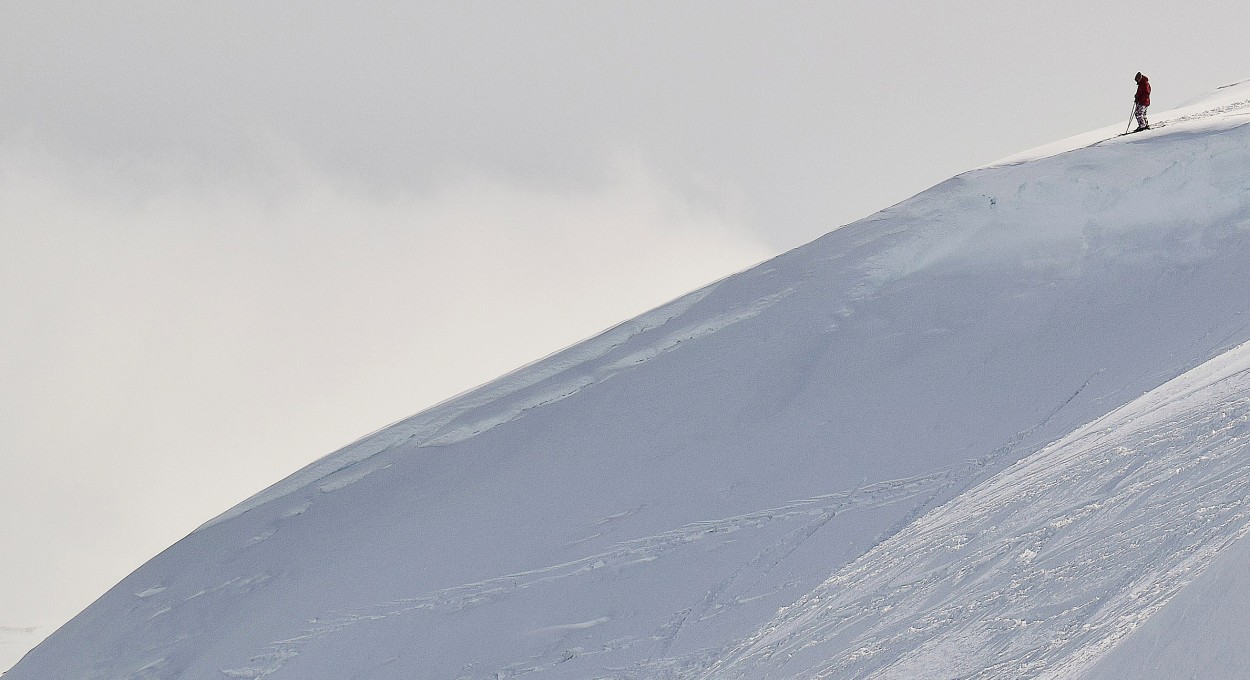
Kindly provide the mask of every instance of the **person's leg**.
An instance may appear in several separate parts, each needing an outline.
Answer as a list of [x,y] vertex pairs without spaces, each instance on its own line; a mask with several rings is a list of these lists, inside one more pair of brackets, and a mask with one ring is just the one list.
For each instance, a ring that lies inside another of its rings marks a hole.
[[1137,103],[1134,112],[1135,117],[1139,125],[1138,130],[1148,129],[1149,125],[1146,113],[1147,107]]

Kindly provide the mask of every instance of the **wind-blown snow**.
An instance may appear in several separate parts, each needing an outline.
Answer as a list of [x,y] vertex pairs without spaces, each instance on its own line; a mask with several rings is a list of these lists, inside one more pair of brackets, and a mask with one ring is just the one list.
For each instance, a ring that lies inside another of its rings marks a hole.
[[[663,678],[952,677],[1117,677],[1117,654],[1147,659],[1150,640],[1166,639],[1194,618],[1176,603],[1210,603],[1215,585],[1247,591],[1233,555],[1245,554],[1248,389],[1246,341],[1250,340],[1250,120],[1242,115],[1250,87],[1242,83],[1174,114],[1154,114],[1162,128],[1127,137],[1073,142],[960,175],[918,196],[365,438],[309,466],[214,520],[146,564],[28,655],[6,678]],[[1167,675],[1142,662],[1133,678],[1177,677],[1199,667],[1196,655],[1172,654]],[[1203,671],[1242,672],[1203,661]]]

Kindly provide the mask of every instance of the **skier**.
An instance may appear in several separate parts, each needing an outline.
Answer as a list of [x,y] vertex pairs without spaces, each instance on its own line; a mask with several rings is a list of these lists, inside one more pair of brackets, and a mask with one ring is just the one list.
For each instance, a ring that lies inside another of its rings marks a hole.
[[1147,109],[1150,104],[1150,97],[1151,87],[1148,78],[1139,71],[1134,78],[1138,85],[1134,100],[1135,104],[1134,115],[1139,125],[1134,132],[1150,129],[1146,113]]

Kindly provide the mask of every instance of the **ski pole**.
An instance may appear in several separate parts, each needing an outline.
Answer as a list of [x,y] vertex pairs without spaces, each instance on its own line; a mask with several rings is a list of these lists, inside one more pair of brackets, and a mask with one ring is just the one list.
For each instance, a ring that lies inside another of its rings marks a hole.
[[1125,134],[1129,134],[1129,130],[1132,126],[1136,111],[1136,104],[1135,102],[1132,108],[1131,107],[1129,121]]

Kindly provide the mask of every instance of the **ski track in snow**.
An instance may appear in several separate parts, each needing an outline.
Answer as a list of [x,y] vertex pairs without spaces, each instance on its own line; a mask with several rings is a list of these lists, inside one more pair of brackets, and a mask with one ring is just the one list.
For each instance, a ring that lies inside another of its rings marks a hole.
[[1245,345],[1173,381],[1046,448],[919,520],[847,567],[791,607],[700,678],[1061,678],[1077,676],[1199,575],[1217,554],[1250,529],[1250,350]]
[[1185,105],[1169,111],[1159,112],[1153,116],[1155,120],[1150,131],[1143,133],[1123,134],[1123,123],[1117,124],[1048,144],[1004,158],[982,167],[987,168],[1018,164],[1053,156],[1072,151],[1109,144],[1128,143],[1152,137],[1151,131],[1187,123],[1204,122],[1219,118],[1229,119],[1250,113],[1250,99],[1244,99],[1244,93],[1248,80],[1223,86],[1219,89],[1241,94],[1222,94],[1217,91],[1214,95],[1205,97],[1197,104]]
[[1250,99],[1235,102],[1222,106],[1204,110],[1200,112],[1184,115],[1166,120],[1163,125],[1172,125],[1180,123],[1237,113],[1250,109]]
[[[601,654],[659,641],[667,650],[688,616],[703,616],[735,606],[737,598],[726,594],[735,584],[747,591],[836,515],[852,510],[882,507],[911,499],[925,500],[983,470],[986,460],[977,460],[917,477],[877,483],[850,491],[790,502],[785,505],[718,520],[701,521],[667,532],[621,543],[607,550],[565,563],[435,591],[346,612],[332,613],[319,617],[294,636],[268,644],[268,649],[250,658],[247,664],[221,671],[230,678],[262,678],[277,672],[305,646],[363,622],[428,613],[455,611],[487,604],[521,590],[594,573],[603,569],[621,569],[648,563],[701,541],[744,530],[760,529],[783,522],[801,523],[736,570],[703,598],[697,612],[692,608],[675,613],[674,620],[650,636],[623,638],[600,645],[595,651],[580,650],[578,655]],[[514,677],[535,672],[566,661],[563,649],[502,667],[496,677]],[[679,666],[672,659],[647,663],[653,671]],[[601,522],[611,522],[620,516],[606,518]],[[636,669],[620,677],[632,677]]]
[[[1204,120],[1220,117],[1228,117],[1250,113],[1250,98],[1195,112],[1169,118],[1153,124],[1149,130],[1156,130],[1188,122]],[[1108,141],[1129,135],[1120,135],[1104,141]],[[1140,133],[1129,133],[1130,135]]]

